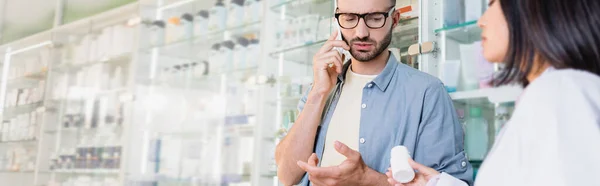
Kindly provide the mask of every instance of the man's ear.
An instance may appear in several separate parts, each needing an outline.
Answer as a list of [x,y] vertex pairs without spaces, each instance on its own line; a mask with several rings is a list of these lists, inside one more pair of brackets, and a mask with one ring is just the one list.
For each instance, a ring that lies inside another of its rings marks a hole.
[[394,11],[391,16],[392,16],[393,26],[392,24],[392,29],[396,27],[397,25],[398,27],[398,23],[400,20],[400,10],[397,9],[395,10]]

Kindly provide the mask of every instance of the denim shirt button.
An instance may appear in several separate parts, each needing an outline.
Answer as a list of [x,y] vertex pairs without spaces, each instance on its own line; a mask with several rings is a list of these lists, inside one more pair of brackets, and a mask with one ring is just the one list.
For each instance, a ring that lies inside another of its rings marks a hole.
[[364,138],[360,138],[359,141],[362,145],[363,144],[365,143],[365,139]]

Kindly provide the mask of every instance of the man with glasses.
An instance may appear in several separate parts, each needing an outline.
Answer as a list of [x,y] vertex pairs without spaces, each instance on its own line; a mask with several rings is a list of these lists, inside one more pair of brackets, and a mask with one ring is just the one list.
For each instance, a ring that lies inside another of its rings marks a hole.
[[[300,116],[276,148],[277,173],[280,181],[286,186],[295,184],[324,186],[337,185],[341,186],[364,185],[389,185],[385,172],[390,165],[390,152],[393,147],[399,145],[406,146],[415,161],[471,183],[473,172],[464,152],[463,145],[464,134],[451,99],[439,79],[397,62],[395,57],[387,49],[391,42],[393,28],[397,26],[400,17],[399,12],[395,10],[395,0],[337,0],[338,4],[335,15],[341,30],[343,40],[336,40],[337,30],[329,39],[313,58],[313,86],[299,102]],[[343,48],[351,53],[351,61],[344,63],[344,57],[334,48]]]

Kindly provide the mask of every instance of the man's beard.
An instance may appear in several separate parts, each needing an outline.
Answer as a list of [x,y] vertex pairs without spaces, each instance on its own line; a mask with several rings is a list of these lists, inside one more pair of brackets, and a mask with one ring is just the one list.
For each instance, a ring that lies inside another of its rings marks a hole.
[[[383,40],[379,43],[375,41],[370,38],[355,38],[349,41],[349,43],[344,37],[344,41],[349,44],[350,48],[350,51],[349,51],[353,58],[359,61],[364,62],[370,61],[374,59],[380,55],[382,53],[387,50],[388,47],[391,43],[392,37],[392,33],[391,28],[390,30]],[[364,42],[374,44],[372,45],[376,47],[371,51],[358,51],[352,48],[354,42]]]

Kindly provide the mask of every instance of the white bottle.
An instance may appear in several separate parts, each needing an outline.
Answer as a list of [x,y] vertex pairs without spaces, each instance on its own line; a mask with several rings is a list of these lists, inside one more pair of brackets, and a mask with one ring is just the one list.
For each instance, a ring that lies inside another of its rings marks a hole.
[[246,24],[254,22],[256,15],[257,17],[257,13],[255,10],[256,6],[255,5],[255,0],[245,0],[244,5],[244,16],[243,20],[244,24]]
[[123,74],[121,67],[117,67],[115,70],[114,75],[110,82],[110,89],[117,89],[122,88],[124,87],[123,80]]
[[194,78],[198,78],[206,76],[208,73],[208,71],[209,65],[207,61],[204,61],[200,62],[193,62],[191,65],[193,69],[193,76]]
[[479,88],[479,78],[477,70],[477,55],[478,55],[476,46],[470,44],[467,45],[460,45],[461,65],[461,75],[460,90],[465,91],[474,90]]
[[186,39],[191,39],[194,35],[194,17],[192,14],[186,13],[181,16],[181,23],[183,27],[183,38]]
[[[260,46],[259,45],[259,40],[257,39],[251,39],[247,48],[248,48],[247,56],[257,56],[261,55],[259,53]],[[254,67],[258,65],[258,58],[256,57],[250,57],[246,59],[246,67],[250,67],[248,68]]]
[[222,71],[229,72],[233,69],[233,55],[232,55],[235,44],[233,41],[226,41],[221,44],[220,53],[221,57],[221,68],[220,68]]
[[183,37],[184,33],[183,25],[182,24],[182,20],[178,17],[172,17],[168,19],[168,23],[166,27],[165,33],[166,43],[172,43],[178,41]]
[[319,25],[320,17],[320,15],[316,14],[311,14],[313,15],[308,15],[306,19],[306,26],[304,29],[306,30],[305,37],[305,41],[309,42],[313,42],[319,39],[317,37],[318,35],[318,26],[315,25]]
[[227,25],[229,28],[238,26],[242,24],[244,19],[244,0],[232,0],[229,6],[229,14],[228,18]]
[[443,2],[444,8],[443,12],[444,14],[444,23],[443,23],[445,27],[450,26],[457,25],[464,22],[464,12],[463,8],[465,7],[464,4],[464,0],[448,0]]
[[261,20],[262,19],[263,7],[263,3],[261,3],[261,0],[254,0],[253,7],[255,8],[252,8],[254,11],[255,12],[253,17],[254,17],[253,23]]
[[122,54],[124,50],[123,48],[126,44],[125,40],[129,40],[132,38],[124,38],[123,35],[124,33],[125,35],[124,26],[120,25],[114,25],[116,26],[112,26],[112,36],[110,39],[109,44],[110,42],[110,47],[108,48],[109,52],[108,58],[111,58],[118,55]]
[[465,146],[465,150],[470,160],[482,160],[485,158],[488,148],[489,143],[488,128],[488,124],[486,120],[482,116],[482,112],[481,108],[476,107],[472,107],[469,111],[470,116],[466,123]]
[[157,20],[152,23],[151,30],[152,35],[150,40],[151,40],[150,44],[153,46],[159,46],[164,44],[165,42],[165,32],[166,24],[165,22],[161,20]]
[[4,140],[6,133],[5,131],[4,131],[7,126],[6,123],[6,121],[2,121],[0,124],[0,142],[5,141],[5,138]]
[[465,16],[464,14],[465,21],[469,21],[478,20],[480,16],[481,16],[484,9],[484,5],[483,1],[486,1],[484,0],[465,0],[464,5],[464,10]]
[[508,109],[504,106],[500,106],[496,108],[496,114],[494,124],[494,136],[500,135],[499,134],[500,132],[503,127],[508,121],[510,117],[509,114]]
[[410,165],[408,161],[411,157],[409,153],[407,148],[403,146],[397,146],[393,148],[392,147],[390,161],[393,177],[395,180],[401,183],[407,183],[413,180],[415,176],[415,174],[413,169]]
[[222,0],[218,0],[215,6],[211,9],[210,13],[209,24],[209,30],[211,31],[224,30],[228,19],[227,18],[227,9],[224,4]]
[[441,64],[442,68],[442,74],[441,78],[445,86],[447,92],[451,93],[457,91],[460,77],[460,72],[461,64],[460,60],[448,60]]
[[[246,58],[248,51],[249,40],[243,37],[241,37],[237,39],[237,44],[235,45],[234,52],[234,56],[233,69],[242,69],[247,67],[246,61],[247,57]],[[255,56],[251,56],[249,57],[253,57]]]
[[111,56],[110,52],[111,44],[111,39],[113,36],[113,27],[107,27],[103,29],[101,34],[99,38],[98,39],[98,49],[97,47],[98,52],[97,56],[93,61],[103,60],[104,59]]
[[209,55],[209,61],[208,59],[209,65],[209,74],[215,74],[220,72],[221,70],[222,62],[220,58],[221,54],[220,53],[221,44],[217,43],[211,47],[211,51]]
[[194,34],[195,36],[199,36],[206,35],[208,32],[209,15],[209,11],[204,10],[200,10],[195,17]]

